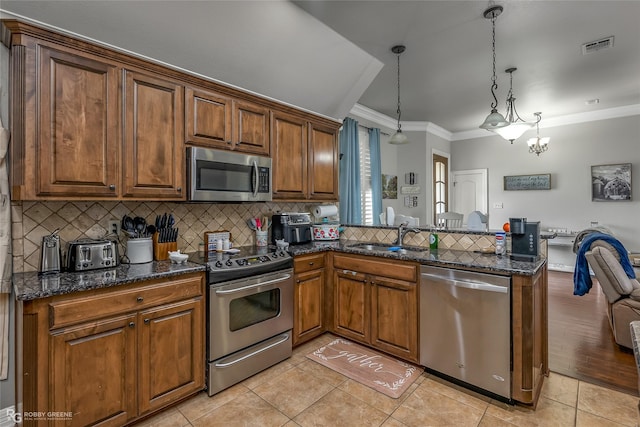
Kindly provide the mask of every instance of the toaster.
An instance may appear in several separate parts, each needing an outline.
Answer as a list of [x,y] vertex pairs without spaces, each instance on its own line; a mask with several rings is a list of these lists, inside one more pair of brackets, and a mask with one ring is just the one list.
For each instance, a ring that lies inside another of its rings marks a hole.
[[71,272],[78,271],[83,271],[114,267],[119,264],[118,247],[116,242],[108,240],[98,240],[87,239],[74,241],[68,243],[66,270]]

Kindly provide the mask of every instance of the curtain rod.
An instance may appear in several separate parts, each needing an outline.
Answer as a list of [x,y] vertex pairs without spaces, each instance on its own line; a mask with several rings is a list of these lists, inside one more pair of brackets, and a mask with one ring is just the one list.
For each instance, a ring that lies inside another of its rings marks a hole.
[[[362,125],[358,123],[358,126],[368,130],[375,129]],[[387,133],[380,130],[380,134],[382,135],[389,136],[391,135]]]

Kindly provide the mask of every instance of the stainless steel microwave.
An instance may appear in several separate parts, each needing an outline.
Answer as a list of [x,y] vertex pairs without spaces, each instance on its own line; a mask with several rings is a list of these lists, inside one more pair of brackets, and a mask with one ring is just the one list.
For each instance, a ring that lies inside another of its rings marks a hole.
[[271,158],[199,147],[187,147],[188,177],[188,197],[190,201],[223,202],[259,202],[272,200],[272,162]]

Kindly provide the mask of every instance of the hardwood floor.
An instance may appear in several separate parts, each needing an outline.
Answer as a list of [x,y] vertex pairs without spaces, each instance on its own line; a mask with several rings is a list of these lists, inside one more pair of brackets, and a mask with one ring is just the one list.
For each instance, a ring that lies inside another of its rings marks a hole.
[[572,273],[549,271],[549,365],[551,371],[577,379],[633,394],[638,396],[638,376],[633,351],[620,346],[614,342],[606,314],[606,300],[596,280],[593,281],[593,286],[589,293],[583,296],[574,296]]

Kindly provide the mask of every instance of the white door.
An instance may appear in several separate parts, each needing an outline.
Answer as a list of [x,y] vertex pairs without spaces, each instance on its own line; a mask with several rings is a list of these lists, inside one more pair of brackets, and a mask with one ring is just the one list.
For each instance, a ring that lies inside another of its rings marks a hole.
[[476,210],[481,212],[486,215],[488,214],[488,174],[487,169],[477,169],[473,170],[451,171],[452,185],[451,196],[452,205],[450,210],[464,214],[464,224],[466,225],[469,214]]

